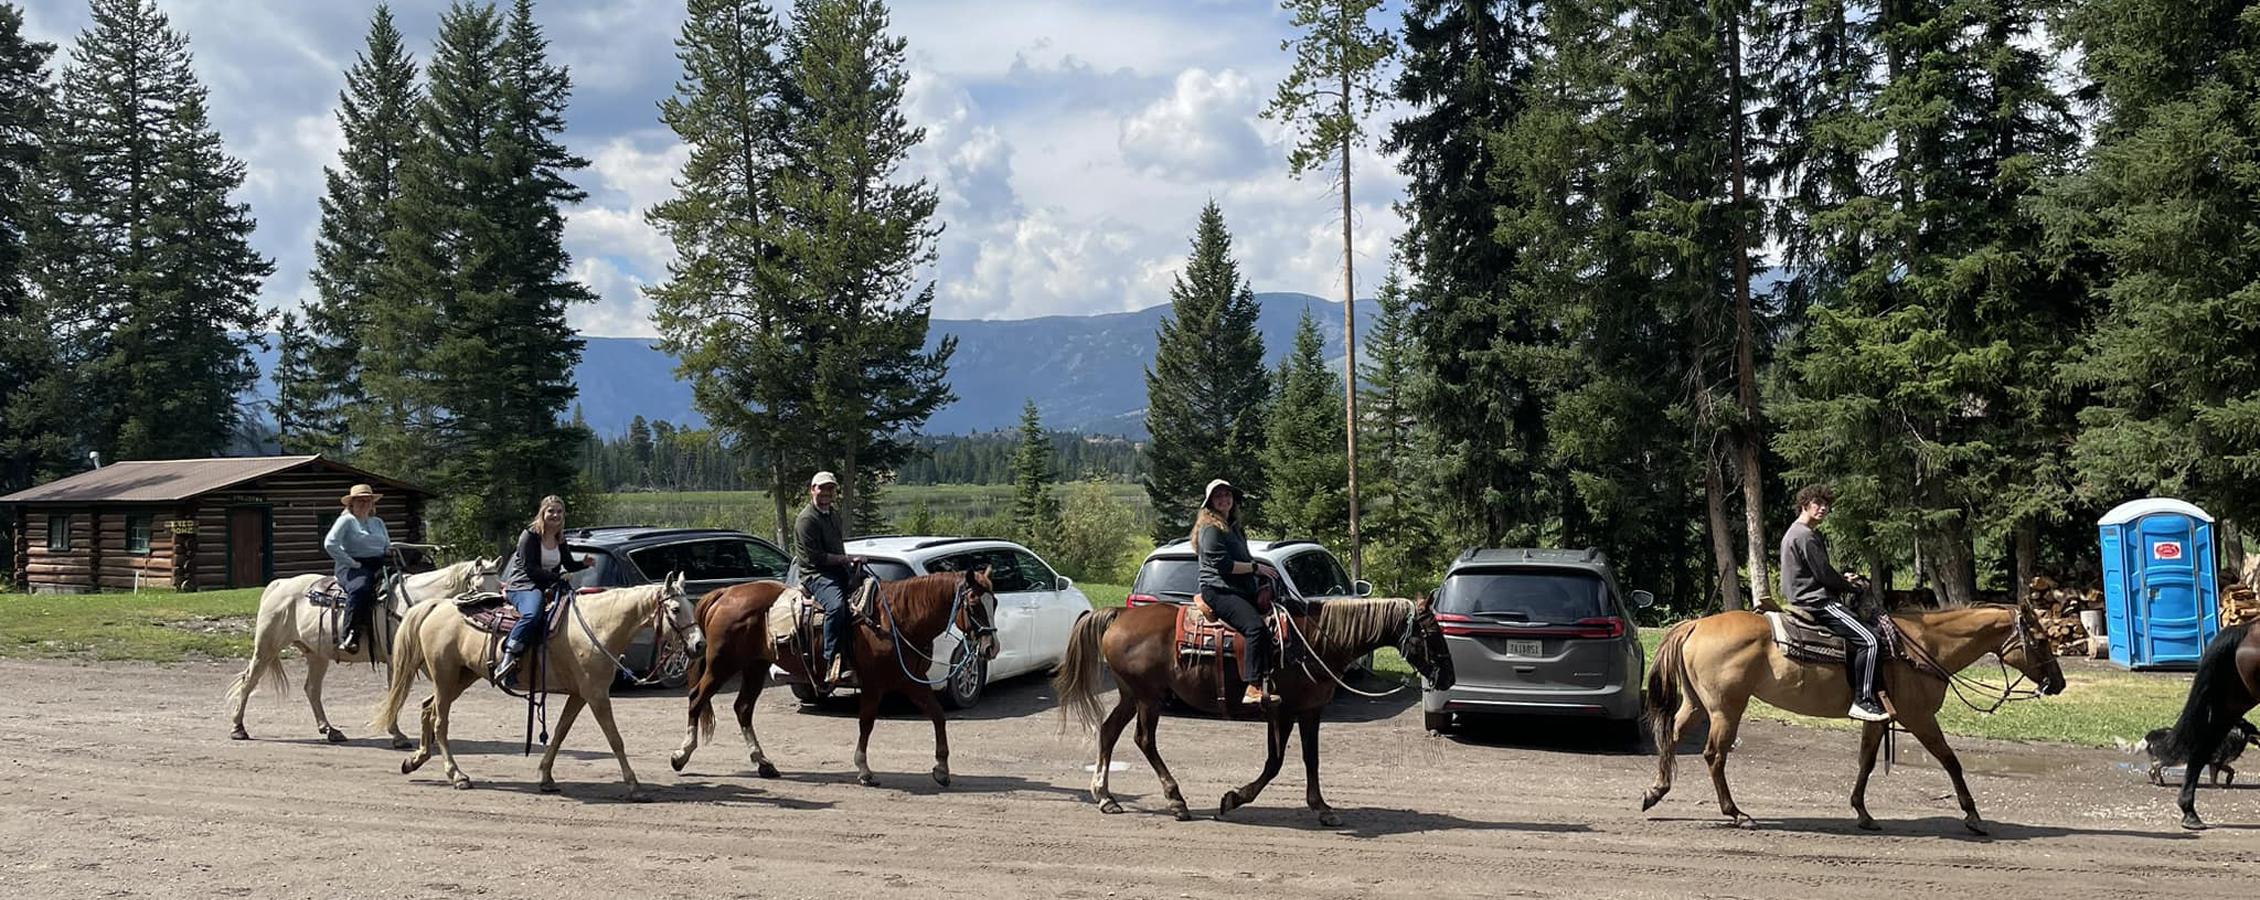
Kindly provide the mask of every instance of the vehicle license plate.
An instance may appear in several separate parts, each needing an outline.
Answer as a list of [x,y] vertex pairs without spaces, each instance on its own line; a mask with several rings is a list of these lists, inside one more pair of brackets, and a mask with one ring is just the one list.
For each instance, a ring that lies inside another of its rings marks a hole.
[[1530,658],[1541,658],[1544,652],[1542,640],[1506,640],[1504,644],[1504,654],[1511,657]]

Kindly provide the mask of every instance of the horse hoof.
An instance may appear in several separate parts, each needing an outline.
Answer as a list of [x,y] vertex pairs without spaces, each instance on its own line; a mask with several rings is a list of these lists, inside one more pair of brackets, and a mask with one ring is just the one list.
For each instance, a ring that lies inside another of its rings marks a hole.
[[561,788],[553,781],[544,781],[538,785],[538,790],[542,793],[559,793]]
[[1641,811],[1647,811],[1659,803],[1666,794],[1663,790],[1652,789],[1643,796],[1641,807]]
[[776,779],[781,777],[778,768],[771,763],[765,761],[758,763],[757,770],[757,776],[764,779]]
[[1872,819],[1864,818],[1856,822],[1856,826],[1859,830],[1874,832],[1881,830],[1880,825]]
[[938,767],[932,771],[933,780],[940,786],[947,787],[951,785],[951,776],[947,769]]
[[1757,822],[1752,818],[1746,815],[1736,815],[1734,824],[1739,828],[1746,830],[1755,830],[1759,827]]
[[233,729],[230,735],[231,740],[245,741],[251,739],[248,733],[242,726],[238,726]]
[[466,778],[456,780],[450,783],[454,789],[460,791],[471,790],[474,786],[470,780]]
[[1342,819],[1337,813],[1331,810],[1320,811],[1319,820],[1320,824],[1325,827],[1340,827],[1342,824]]
[[648,794],[636,789],[631,789],[626,795],[626,801],[633,803],[646,803],[651,802],[651,798]]
[[1979,819],[1974,817],[1964,821],[1966,829],[1974,834],[1983,836],[1989,834],[1988,830],[1984,827]]
[[689,757],[685,754],[678,753],[670,755],[670,764],[672,769],[676,772],[681,772],[687,763]]
[[1193,817],[1188,808],[1180,804],[1171,806],[1171,811],[1176,821],[1191,821]]
[[1105,814],[1118,814],[1124,811],[1117,801],[1110,799],[1103,802],[1099,807],[1101,812]]
[[875,776],[868,773],[858,775],[857,782],[862,785],[869,787],[874,787],[878,786],[880,782]]
[[420,764],[412,758],[402,760],[400,767],[401,774],[406,775],[413,773]]
[[323,731],[328,742],[335,744],[348,742],[348,738],[340,731],[334,728],[330,728]]
[[1229,791],[1219,800],[1218,817],[1222,818],[1246,802],[1239,797],[1236,791]]
[[2186,814],[2182,820],[2181,825],[2185,830],[2196,831],[2206,830],[2210,827],[2194,814]]

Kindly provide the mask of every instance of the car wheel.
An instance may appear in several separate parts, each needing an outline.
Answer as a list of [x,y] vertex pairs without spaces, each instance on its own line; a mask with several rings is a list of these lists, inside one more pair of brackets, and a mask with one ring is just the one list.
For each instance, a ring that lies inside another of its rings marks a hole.
[[979,658],[969,663],[964,662],[967,649],[961,645],[953,655],[951,666],[954,672],[937,691],[945,708],[952,710],[963,710],[977,704],[985,690],[988,660]]
[[823,699],[812,685],[798,681],[788,681],[787,685],[793,695],[799,703],[805,706],[815,706],[820,704]]
[[687,684],[691,660],[688,651],[679,650],[663,652],[657,662],[658,669],[656,679],[659,685],[671,689],[680,688]]
[[1423,718],[1425,729],[1430,732],[1438,734],[1448,734],[1452,729],[1452,714],[1448,712],[1434,711],[1424,711]]

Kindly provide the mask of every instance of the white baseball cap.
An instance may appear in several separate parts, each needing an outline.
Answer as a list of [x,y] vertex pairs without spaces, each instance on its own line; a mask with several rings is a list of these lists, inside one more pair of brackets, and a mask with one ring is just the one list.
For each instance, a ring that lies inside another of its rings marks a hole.
[[837,485],[838,481],[836,477],[832,472],[826,471],[820,471],[813,476],[810,483],[811,488],[824,485]]

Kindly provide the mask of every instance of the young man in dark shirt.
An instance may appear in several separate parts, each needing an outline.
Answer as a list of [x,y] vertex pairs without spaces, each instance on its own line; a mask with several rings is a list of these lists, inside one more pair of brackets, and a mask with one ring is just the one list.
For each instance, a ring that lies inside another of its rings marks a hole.
[[836,511],[837,478],[831,472],[817,472],[810,482],[810,503],[799,513],[795,525],[795,562],[803,589],[825,612],[822,654],[829,662],[828,668],[820,662],[817,677],[822,677],[827,685],[839,683],[850,664],[850,638],[853,621],[846,601],[855,572],[865,564],[861,557],[848,556],[844,548],[844,525]]
[[1849,678],[1855,699],[1847,715],[1868,722],[1886,722],[1891,718],[1877,697],[1880,686],[1878,641],[1871,628],[1846,608],[1840,597],[1865,589],[1865,579],[1844,576],[1831,565],[1826,539],[1815,529],[1832,508],[1833,492],[1824,485],[1810,485],[1797,494],[1798,517],[1785,533],[1780,545],[1781,591],[1785,599],[1847,642]]

